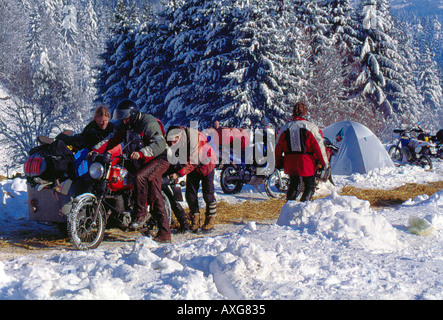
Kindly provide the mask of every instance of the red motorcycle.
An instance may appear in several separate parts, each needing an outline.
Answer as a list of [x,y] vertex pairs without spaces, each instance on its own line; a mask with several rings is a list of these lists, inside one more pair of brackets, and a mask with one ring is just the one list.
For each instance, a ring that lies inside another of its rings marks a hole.
[[[134,188],[133,181],[133,176],[125,166],[132,163],[126,154],[119,156],[121,161],[116,162],[109,152],[102,154],[93,154],[90,160],[89,173],[92,182],[88,191],[77,196],[73,201],[72,207],[67,218],[67,224],[68,234],[71,242],[76,249],[82,250],[98,248],[103,239],[107,224],[112,224],[122,229],[128,229],[134,218],[132,214],[134,202],[133,192]],[[168,197],[164,194],[165,205],[170,223],[172,218],[171,211],[171,205]],[[151,224],[148,221],[146,228]]]

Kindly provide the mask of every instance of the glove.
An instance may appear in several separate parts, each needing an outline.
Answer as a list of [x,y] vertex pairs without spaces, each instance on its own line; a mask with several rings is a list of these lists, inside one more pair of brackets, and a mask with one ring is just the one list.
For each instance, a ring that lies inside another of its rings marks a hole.
[[89,152],[87,156],[87,160],[90,162],[94,162],[94,161],[99,153],[95,150],[94,150],[90,152]]

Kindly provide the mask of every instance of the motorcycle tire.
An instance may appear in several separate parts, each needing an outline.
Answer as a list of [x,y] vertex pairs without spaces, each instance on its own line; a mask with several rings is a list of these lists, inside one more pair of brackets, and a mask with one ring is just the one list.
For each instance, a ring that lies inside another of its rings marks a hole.
[[277,168],[265,181],[264,187],[267,194],[270,198],[279,198],[283,195],[282,193],[286,194],[289,182],[289,179],[285,177],[282,177],[280,172]]
[[390,157],[394,163],[401,163],[402,159],[402,154],[401,150],[398,146],[394,145],[389,148],[388,153]]
[[73,246],[78,250],[88,250],[97,248],[101,243],[104,237],[106,225],[105,210],[101,205],[95,222],[93,221],[92,216],[96,207],[96,199],[92,194],[91,196],[83,197],[78,201],[74,201],[73,206],[68,216],[67,226],[69,238]]
[[170,225],[171,225],[173,217],[172,212],[173,214],[172,206],[170,201],[166,194],[162,191],[163,199],[164,197],[165,207],[169,224]]
[[[164,191],[162,191],[162,195],[164,200],[165,208],[169,225],[171,226],[171,225],[173,221],[173,211],[171,203],[171,201],[168,197]],[[152,213],[146,224],[147,228],[151,230],[157,227],[157,223],[153,216],[152,217]],[[150,212],[150,207],[148,204],[147,208],[147,212]]]
[[418,159],[417,161],[418,163],[423,169],[428,170],[432,170],[433,168],[432,162],[430,157],[427,155],[421,155]]
[[233,165],[229,164],[223,168],[220,174],[220,184],[222,189],[225,194],[234,194],[238,193],[242,190],[243,184],[244,183],[240,180],[241,179],[228,181],[229,178],[233,176],[238,175],[237,171]]

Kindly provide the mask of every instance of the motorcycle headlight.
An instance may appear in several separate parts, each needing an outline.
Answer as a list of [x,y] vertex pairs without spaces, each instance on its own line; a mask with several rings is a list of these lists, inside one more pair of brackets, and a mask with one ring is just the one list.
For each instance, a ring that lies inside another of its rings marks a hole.
[[89,166],[89,174],[91,178],[96,179],[100,179],[102,178],[104,173],[104,169],[103,165],[97,162],[94,163]]

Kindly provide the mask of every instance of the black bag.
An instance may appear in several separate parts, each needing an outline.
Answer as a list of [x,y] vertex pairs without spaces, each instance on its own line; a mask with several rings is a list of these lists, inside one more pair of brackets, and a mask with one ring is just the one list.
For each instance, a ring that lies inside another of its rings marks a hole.
[[63,141],[56,139],[53,143],[44,145],[34,148],[30,152],[30,157],[28,160],[38,157],[44,159],[45,168],[39,172],[38,176],[45,180],[53,180],[58,179],[62,180],[67,178],[74,180],[77,176],[74,154],[66,145]]

